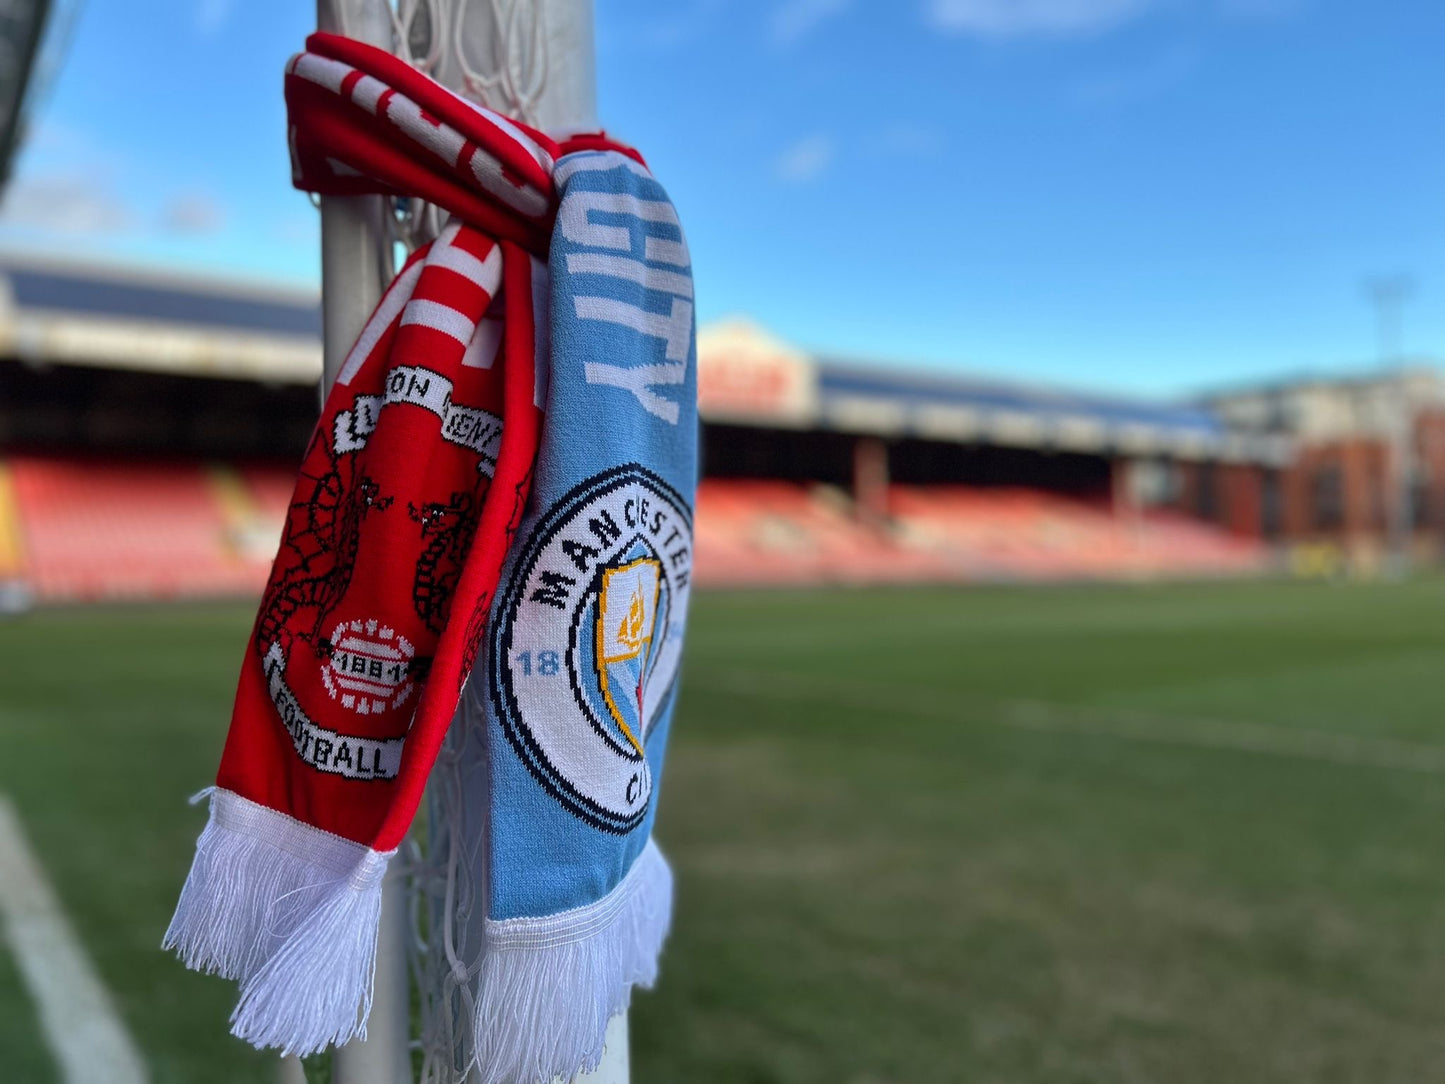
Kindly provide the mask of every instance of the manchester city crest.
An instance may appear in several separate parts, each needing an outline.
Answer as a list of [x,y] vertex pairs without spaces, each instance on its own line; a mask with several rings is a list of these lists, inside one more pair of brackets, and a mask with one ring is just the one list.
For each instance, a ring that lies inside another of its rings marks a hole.
[[674,696],[693,559],[691,513],[679,494],[654,473],[634,464],[601,473],[574,488],[545,514],[527,540],[504,597],[490,647],[494,697],[504,731],[533,774],[573,813],[599,828],[623,834],[639,824],[647,811],[653,784],[645,749],[650,732]]

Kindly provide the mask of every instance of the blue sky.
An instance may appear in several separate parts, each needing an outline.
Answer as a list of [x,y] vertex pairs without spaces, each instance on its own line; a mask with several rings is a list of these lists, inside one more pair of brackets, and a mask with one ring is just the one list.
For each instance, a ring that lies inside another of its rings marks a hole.
[[[789,340],[831,354],[1155,394],[1373,364],[1376,325],[1361,284],[1368,275],[1408,273],[1416,285],[1403,319],[1408,352],[1445,357],[1445,73],[1445,7],[1436,0],[722,0],[597,0],[600,102],[604,122],[642,149],[680,207],[694,257],[701,319],[745,313]],[[0,245],[303,283],[317,281],[316,218],[306,198],[288,187],[280,67],[307,33],[314,5],[296,0],[86,1],[61,66],[46,90],[0,217]]]

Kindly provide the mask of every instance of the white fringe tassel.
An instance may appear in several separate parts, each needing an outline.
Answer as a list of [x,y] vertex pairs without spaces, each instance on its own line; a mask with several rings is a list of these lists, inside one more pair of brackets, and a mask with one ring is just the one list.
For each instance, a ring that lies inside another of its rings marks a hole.
[[231,1018],[233,1034],[257,1047],[279,1047],[283,1053],[305,1056],[364,1035],[371,1004],[383,878],[393,852],[379,852],[303,823],[225,790],[211,793],[211,814],[162,947],[174,949],[188,968],[220,974],[240,982],[240,1000]]
[[600,1062],[608,1020],[627,1008],[633,984],[650,987],[656,979],[658,958],[669,927],[672,898],[672,875],[665,858],[651,840],[621,883],[607,896],[593,904],[551,916],[486,922],[487,942],[480,975],[475,1038],[476,1062],[482,1084],[544,1084],[595,1069]]

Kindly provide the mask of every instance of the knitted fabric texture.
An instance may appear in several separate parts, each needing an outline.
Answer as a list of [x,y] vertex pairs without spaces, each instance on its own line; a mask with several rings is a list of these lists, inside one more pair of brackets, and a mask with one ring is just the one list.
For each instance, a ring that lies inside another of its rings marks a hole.
[[286,68],[289,133],[296,187],[324,194],[378,193],[424,199],[452,214],[442,234],[407,260],[345,360],[306,454],[244,664],[206,827],[165,942],[190,965],[240,982],[233,1032],[254,1043],[304,1055],[364,1034],[372,993],[382,876],[416,813],[441,742],[459,709],[481,736],[475,873],[487,887],[486,945],[477,965],[472,1066],[485,1081],[546,1081],[597,1064],[607,1019],[625,1006],[632,984],[652,982],[671,908],[671,874],[650,836],[662,756],[675,698],[692,562],[691,511],[696,474],[695,354],[690,261],[674,208],[637,153],[598,134],[557,141],[456,96],[389,54],[346,38],[317,33]]

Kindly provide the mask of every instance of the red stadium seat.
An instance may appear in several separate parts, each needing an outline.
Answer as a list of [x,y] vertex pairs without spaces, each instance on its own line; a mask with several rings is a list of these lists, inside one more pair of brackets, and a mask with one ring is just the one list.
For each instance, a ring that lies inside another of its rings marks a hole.
[[[1242,573],[1264,567],[1266,548],[1178,514],[1151,512],[1125,521],[1098,504],[1020,488],[979,489],[959,486],[894,486],[889,491],[887,521],[865,524],[856,514],[848,494],[835,487],[778,481],[704,479],[697,497],[696,576],[704,585],[743,585],[933,581],[1049,580]],[[264,583],[295,481],[291,469],[272,466],[208,467],[189,462],[149,463],[14,456],[5,463],[9,500],[2,512],[21,541],[7,551],[10,570],[40,600],[63,601],[256,594]]]
[[1152,513],[1127,521],[1094,504],[1028,489],[977,489],[957,486],[891,487],[887,524],[865,525],[855,516],[847,497],[834,488],[772,481],[706,479],[698,489],[697,576],[703,584],[740,584],[954,580],[1049,580],[1151,576],[1191,576],[1246,572],[1263,568],[1267,553],[1262,545],[1233,538],[1218,528],[1173,514]]
[[27,580],[37,597],[51,602],[125,598],[166,598],[260,592],[269,563],[269,555],[260,559],[238,547],[211,474],[202,465],[179,463],[119,463],[96,460],[13,457],[9,462],[22,531]]

